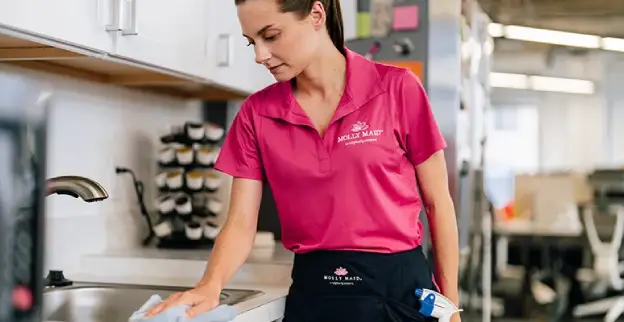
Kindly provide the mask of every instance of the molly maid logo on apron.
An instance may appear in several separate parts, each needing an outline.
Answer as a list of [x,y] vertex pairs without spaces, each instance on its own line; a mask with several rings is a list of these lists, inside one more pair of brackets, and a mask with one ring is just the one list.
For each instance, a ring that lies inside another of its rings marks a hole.
[[333,275],[324,275],[323,279],[328,282],[332,285],[343,285],[348,286],[353,285],[358,282],[363,280],[358,276],[349,274],[348,270],[342,267],[338,267],[333,273]]

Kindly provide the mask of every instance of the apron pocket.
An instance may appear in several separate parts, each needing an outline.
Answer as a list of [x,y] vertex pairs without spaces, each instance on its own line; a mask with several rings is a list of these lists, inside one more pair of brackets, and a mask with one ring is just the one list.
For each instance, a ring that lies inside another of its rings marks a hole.
[[436,321],[436,319],[427,317],[421,313],[416,309],[406,304],[392,299],[387,299],[388,316],[391,317],[390,321],[395,322],[412,321],[417,322],[421,322]]
[[319,300],[319,305],[317,309],[323,310],[326,315],[323,320],[318,320],[325,322],[345,322],[349,321],[360,322],[383,322],[388,321],[384,303],[379,297],[370,295],[354,296],[342,296],[328,295]]

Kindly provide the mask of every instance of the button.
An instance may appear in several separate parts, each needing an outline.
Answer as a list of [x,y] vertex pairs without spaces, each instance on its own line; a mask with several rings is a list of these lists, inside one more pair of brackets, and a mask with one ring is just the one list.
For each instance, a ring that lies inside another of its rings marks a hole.
[[13,306],[19,310],[24,311],[28,310],[32,307],[33,303],[33,299],[32,292],[27,288],[23,286],[16,286],[12,293]]

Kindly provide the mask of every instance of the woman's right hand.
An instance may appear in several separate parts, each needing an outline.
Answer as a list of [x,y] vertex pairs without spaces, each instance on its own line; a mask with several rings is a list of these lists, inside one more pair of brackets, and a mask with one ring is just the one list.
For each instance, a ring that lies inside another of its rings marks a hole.
[[191,307],[186,312],[188,318],[192,318],[200,314],[210,311],[219,305],[220,295],[220,291],[215,288],[201,286],[197,286],[189,291],[175,293],[171,295],[166,299],[155,305],[147,311],[146,316],[148,318],[165,311],[173,307],[181,305],[187,305]]

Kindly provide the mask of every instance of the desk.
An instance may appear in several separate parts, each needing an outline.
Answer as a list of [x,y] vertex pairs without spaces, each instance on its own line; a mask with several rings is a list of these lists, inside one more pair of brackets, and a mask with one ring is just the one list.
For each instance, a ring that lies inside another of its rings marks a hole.
[[580,224],[572,229],[563,229],[554,225],[536,224],[532,222],[525,222],[515,221],[498,223],[494,225],[493,232],[496,239],[495,249],[496,253],[496,261],[495,266],[498,273],[502,272],[506,268],[508,257],[508,245],[510,239],[521,241],[521,261],[524,267],[524,272],[522,284],[522,292],[521,311],[525,314],[532,310],[528,305],[532,300],[531,282],[532,272],[530,261],[530,248],[536,246],[542,248],[544,253],[550,254],[554,253],[553,260],[549,260],[546,269],[550,270],[554,280],[563,282],[561,287],[556,290],[558,297],[557,302],[551,315],[551,321],[561,320],[564,315],[569,312],[569,305],[575,295],[575,291],[580,291],[580,286],[576,278],[576,272],[579,267],[565,267],[563,256],[560,252],[571,246],[575,248],[584,244],[583,229]]

